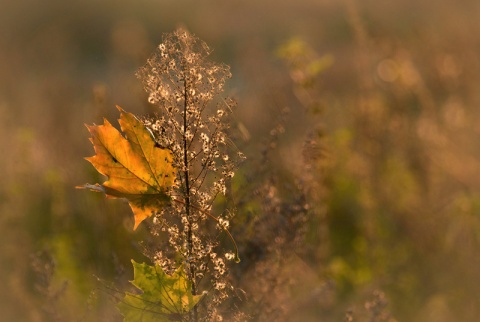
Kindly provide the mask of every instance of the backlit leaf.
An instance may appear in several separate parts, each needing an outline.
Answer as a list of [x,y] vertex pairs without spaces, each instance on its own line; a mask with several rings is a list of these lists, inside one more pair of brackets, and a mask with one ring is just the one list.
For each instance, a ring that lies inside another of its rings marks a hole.
[[77,187],[105,193],[108,198],[123,198],[127,199],[135,217],[134,230],[145,219],[161,209],[170,199],[166,192],[175,182],[175,169],[172,165],[172,154],[170,150],[158,147],[151,132],[132,114],[126,112],[117,106],[120,112],[119,122],[122,130],[125,134],[126,138],[105,119],[103,125],[86,126],[92,136],[90,140],[93,144],[96,155],[86,158],[100,173],[109,178],[103,184],[87,185]]
[[134,271],[134,280],[130,282],[143,293],[135,294],[127,292],[124,299],[116,305],[124,317],[124,322],[129,322],[178,321],[196,305],[202,296],[200,295],[192,295],[191,287],[191,283],[187,278],[182,265],[171,276],[165,273],[159,265],[152,266],[138,263],[132,260]]

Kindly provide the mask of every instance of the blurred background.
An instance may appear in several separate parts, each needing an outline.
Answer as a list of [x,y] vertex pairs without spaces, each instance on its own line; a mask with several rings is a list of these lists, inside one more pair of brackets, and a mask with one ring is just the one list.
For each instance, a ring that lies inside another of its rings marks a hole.
[[343,0],[183,1],[160,0],[114,1],[0,0],[0,178],[0,321],[122,321],[114,306],[120,295],[109,288],[124,289],[132,277],[130,259],[145,261],[139,241],[149,238],[144,227],[132,233],[133,218],[126,203],[105,200],[101,195],[74,189],[76,185],[103,180],[83,158],[94,154],[84,124],[101,123],[104,116],[114,124],[118,116],[115,104],[140,115],[155,112],[134,74],[161,41],[162,34],[183,26],[213,48],[212,59],[230,65],[233,75],[225,93],[239,101],[231,129],[237,133],[235,143],[248,156],[232,182],[238,213],[232,231],[240,247],[242,262],[232,268],[231,281],[246,293],[236,305],[255,321],[476,321],[480,315],[480,85],[480,3],[474,0],[368,1]]

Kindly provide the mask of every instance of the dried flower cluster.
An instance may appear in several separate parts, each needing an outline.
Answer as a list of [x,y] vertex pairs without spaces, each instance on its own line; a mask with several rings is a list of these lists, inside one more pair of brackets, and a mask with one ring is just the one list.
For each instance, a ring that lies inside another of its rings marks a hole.
[[155,216],[155,228],[168,234],[168,245],[155,254],[155,259],[166,271],[172,271],[178,264],[178,254],[185,263],[194,288],[192,293],[200,293],[199,288],[213,290],[212,307],[203,306],[213,314],[215,306],[227,297],[227,291],[231,288],[226,278],[227,273],[226,262],[234,259],[236,255],[231,252],[221,253],[217,250],[219,245],[219,236],[228,229],[230,220],[235,213],[225,208],[215,216],[211,214],[214,201],[219,195],[226,196],[228,182],[234,175],[238,162],[244,158],[242,153],[234,149],[227,136],[228,125],[226,119],[235,104],[232,99],[218,99],[217,95],[222,92],[225,81],[231,76],[228,66],[211,62],[207,58],[211,52],[206,44],[183,29],[179,29],[173,33],[165,35],[163,41],[144,67],[139,70],[137,75],[143,82],[145,89],[149,95],[149,102],[159,107],[161,111],[156,118],[146,120],[145,125],[151,130],[160,146],[170,149],[173,153],[175,166],[178,171],[176,184],[172,192],[173,203]]

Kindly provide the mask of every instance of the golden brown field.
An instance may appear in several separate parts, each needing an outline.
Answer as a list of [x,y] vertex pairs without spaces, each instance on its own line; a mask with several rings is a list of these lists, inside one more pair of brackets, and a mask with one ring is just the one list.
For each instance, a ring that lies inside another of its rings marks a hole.
[[[480,43],[480,3],[474,0],[376,1],[342,0],[187,1],[151,0],[127,1],[15,1],[0,0],[0,176],[0,286],[0,321],[122,321],[115,304],[121,296],[110,289],[126,290],[132,277],[130,260],[147,261],[141,250],[153,241],[144,226],[132,232],[133,219],[128,204],[74,188],[80,184],[103,180],[83,158],[94,154],[84,124],[103,123],[103,116],[116,125],[117,105],[140,115],[155,113],[135,74],[162,39],[162,34],[183,26],[213,48],[212,59],[230,65],[233,76],[224,92],[239,102],[231,124],[236,144],[247,156],[230,185],[237,212],[230,230],[239,246],[242,262],[231,266],[230,279],[242,295],[234,303],[251,321],[476,321],[480,315]],[[225,307],[224,320],[233,319]]]

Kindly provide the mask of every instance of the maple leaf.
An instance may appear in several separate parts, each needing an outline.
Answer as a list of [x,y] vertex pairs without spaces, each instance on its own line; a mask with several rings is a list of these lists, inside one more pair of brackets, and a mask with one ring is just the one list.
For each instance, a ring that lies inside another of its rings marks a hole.
[[105,193],[107,198],[123,198],[127,199],[135,218],[134,231],[142,221],[156,212],[168,203],[170,198],[167,194],[167,189],[175,183],[175,169],[172,164],[172,154],[170,150],[158,147],[151,132],[133,114],[125,112],[121,107],[117,106],[120,113],[119,123],[122,131],[126,134],[126,138],[104,118],[104,125],[85,125],[93,137],[89,138],[93,145],[96,155],[86,158],[100,173],[109,178],[102,184],[87,184],[77,187]]
[[192,295],[191,289],[192,289],[191,283],[185,275],[183,265],[178,268],[171,276],[165,273],[159,265],[151,266],[144,263],[140,264],[132,260],[134,271],[134,280],[130,282],[143,293],[141,294],[135,294],[127,292],[123,300],[116,305],[123,316],[125,322],[144,322],[163,321],[182,320],[182,316],[189,312],[199,301],[203,295]]

